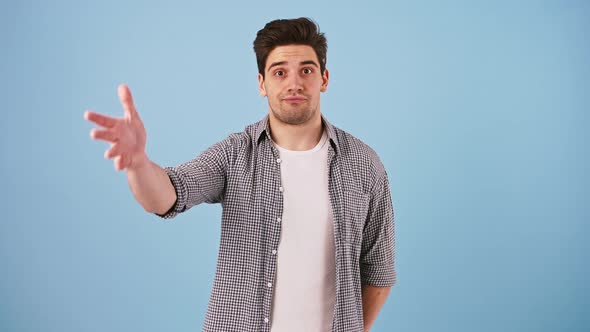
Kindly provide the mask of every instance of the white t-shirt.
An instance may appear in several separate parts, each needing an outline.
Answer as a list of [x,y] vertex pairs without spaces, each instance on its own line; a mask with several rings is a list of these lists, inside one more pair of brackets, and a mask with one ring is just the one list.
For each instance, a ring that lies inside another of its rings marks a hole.
[[280,156],[281,177],[284,197],[281,237],[277,252],[277,268],[271,316],[271,332],[302,331],[331,331],[335,300],[335,249],[332,213],[328,190],[328,177],[327,160],[329,143],[325,130],[319,143],[312,150],[302,151],[289,151],[275,144]]

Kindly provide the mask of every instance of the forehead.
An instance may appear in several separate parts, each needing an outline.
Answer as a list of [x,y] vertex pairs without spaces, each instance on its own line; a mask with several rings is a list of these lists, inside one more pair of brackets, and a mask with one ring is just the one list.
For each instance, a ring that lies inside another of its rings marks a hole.
[[314,50],[311,46],[305,45],[284,45],[275,47],[268,55],[266,64],[267,66],[275,62],[280,62],[284,61],[289,63],[290,62],[298,63],[301,61],[312,60],[319,64],[318,59],[316,54]]

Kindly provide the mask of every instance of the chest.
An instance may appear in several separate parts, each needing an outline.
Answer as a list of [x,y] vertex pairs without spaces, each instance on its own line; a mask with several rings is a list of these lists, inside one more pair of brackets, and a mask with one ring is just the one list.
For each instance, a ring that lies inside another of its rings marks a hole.
[[283,159],[279,151],[273,147],[262,144],[255,152],[241,156],[228,171],[224,201],[224,214],[241,217],[230,219],[238,221],[250,220],[249,225],[237,225],[241,227],[253,227],[262,231],[276,224],[281,218],[286,207],[295,206],[299,209],[307,209],[314,207],[321,209],[330,209],[322,212],[326,215],[331,215],[333,219],[336,245],[352,245],[359,248],[365,222],[368,215],[370,200],[369,194],[365,192],[367,186],[362,169],[358,169],[358,166],[338,156],[330,145],[324,156],[320,158]]

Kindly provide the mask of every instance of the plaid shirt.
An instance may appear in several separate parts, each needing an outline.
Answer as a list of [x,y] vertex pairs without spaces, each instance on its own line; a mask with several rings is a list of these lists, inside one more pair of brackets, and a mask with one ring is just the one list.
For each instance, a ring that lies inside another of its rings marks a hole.
[[[177,199],[173,207],[161,217],[169,219],[202,202],[222,204],[221,236],[217,267],[203,331],[270,331],[270,322],[273,288],[277,265],[276,249],[280,240],[283,205],[279,155],[271,139],[267,117],[245,128],[244,132],[232,134],[222,141],[213,145],[193,160],[175,167],[164,167],[176,191]],[[363,319],[361,285],[392,286],[396,280],[394,265],[394,217],[387,173],[376,153],[363,142],[342,130],[333,126],[322,115],[322,120],[330,142],[328,154],[329,196],[333,214],[336,258],[336,295],[332,331],[363,331]]]

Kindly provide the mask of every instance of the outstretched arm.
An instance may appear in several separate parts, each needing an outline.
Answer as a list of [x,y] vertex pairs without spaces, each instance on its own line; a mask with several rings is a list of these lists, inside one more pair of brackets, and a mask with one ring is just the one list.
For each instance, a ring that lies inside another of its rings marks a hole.
[[118,170],[126,170],[127,177],[130,188],[136,199],[147,212],[164,214],[172,207],[176,200],[176,192],[167,174],[161,167],[149,160],[145,151],[146,141],[146,132],[142,121],[134,105],[132,96],[128,87],[123,84],[118,87],[118,94],[124,110],[124,118],[116,118],[90,111],[84,112],[85,119],[103,128],[100,129],[94,128],[89,135],[93,138],[109,142],[111,146],[104,154],[105,158],[114,160],[114,167]]

